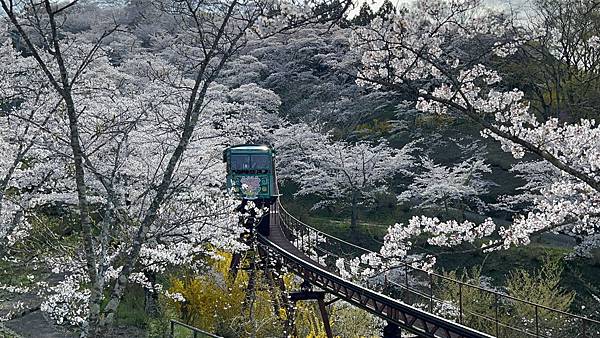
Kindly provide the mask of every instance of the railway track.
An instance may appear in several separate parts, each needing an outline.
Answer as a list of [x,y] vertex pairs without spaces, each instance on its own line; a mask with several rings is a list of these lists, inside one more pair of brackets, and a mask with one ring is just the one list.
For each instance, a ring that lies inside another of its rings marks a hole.
[[[363,254],[377,254],[361,247],[319,231],[296,219],[284,209],[277,200],[272,206],[268,218],[268,232],[258,235],[259,246],[271,261],[275,261],[311,284],[330,294],[335,298],[343,300],[375,315],[395,326],[420,337],[442,338],[517,337],[552,338],[556,337],[585,338],[600,337],[600,321],[560,311],[478,286],[451,279],[445,276],[429,272],[404,264],[393,278],[383,277],[383,286],[359,284],[340,276],[335,265],[335,259],[340,257],[349,258],[357,257]],[[468,291],[480,294],[495,300],[491,308],[485,313],[476,313],[464,308],[467,300],[462,295]],[[503,304],[518,303],[523,307],[530,307],[531,315],[516,325],[514,321],[508,322],[499,315]],[[449,286],[459,291],[456,299],[440,299],[434,290]],[[453,306],[457,313],[455,318],[442,317],[437,311],[441,306]],[[549,317],[565,324],[561,327],[549,326],[546,322]],[[480,327],[486,327],[484,333],[467,325],[476,321]],[[323,262],[323,256],[328,256],[329,261]]]
[[259,244],[269,258],[277,260],[291,271],[313,285],[341,299],[373,314],[395,325],[420,337],[443,338],[490,338],[494,336],[467,327],[427,312],[360,285],[344,279],[309,257],[293,244],[294,236],[279,213],[283,210],[277,202],[269,215],[270,223],[268,236],[258,235]]

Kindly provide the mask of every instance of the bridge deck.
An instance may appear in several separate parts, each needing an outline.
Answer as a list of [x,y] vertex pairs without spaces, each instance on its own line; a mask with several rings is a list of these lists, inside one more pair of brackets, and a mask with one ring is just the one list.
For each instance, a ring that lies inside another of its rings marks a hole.
[[319,264],[301,251],[292,243],[288,239],[283,231],[279,221],[278,216],[276,222],[271,221],[270,226],[268,239],[275,244],[289,253],[302,260],[313,264],[318,266]]

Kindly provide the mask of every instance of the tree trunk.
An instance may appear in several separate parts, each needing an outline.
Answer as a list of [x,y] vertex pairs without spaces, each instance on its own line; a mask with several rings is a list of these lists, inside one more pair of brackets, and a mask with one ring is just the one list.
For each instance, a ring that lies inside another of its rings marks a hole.
[[152,288],[144,288],[144,292],[145,300],[144,309],[147,316],[153,317],[157,317],[160,311],[158,301],[158,294],[157,290],[155,290],[154,286],[156,283],[156,273],[151,271],[145,271],[144,274],[148,280],[152,284]]
[[92,224],[89,214],[83,160],[83,153],[80,141],[78,115],[72,95],[68,72],[62,54],[58,36],[57,24],[55,20],[55,15],[50,0],[44,0],[43,4],[49,20],[50,42],[54,50],[53,55],[59,70],[60,79],[58,79],[50,72],[50,68],[38,53],[38,48],[34,45],[18,20],[11,1],[10,5],[5,1],[0,1],[2,8],[27,45],[34,58],[48,78],[52,86],[64,100],[69,122],[69,140],[71,149],[73,153],[73,159],[75,170],[75,180],[78,199],[79,218],[83,233],[84,247],[87,272],[92,285],[89,303],[89,311],[88,320],[82,331],[83,336],[95,337],[95,332],[94,328],[98,321],[102,296],[101,290],[97,286],[103,285],[98,277]]
[[356,230],[358,225],[358,193],[355,189],[352,194],[351,209],[351,223],[350,227],[352,230]]
[[447,198],[444,198],[444,211],[446,216],[448,217],[450,216],[449,214],[448,203]]
[[[228,59],[235,51],[236,44],[243,34],[230,37],[230,47],[220,58],[216,56],[219,44],[226,31],[226,25],[231,17],[238,2],[234,0],[229,6],[227,12],[217,33],[209,52],[198,71],[193,89],[189,99],[181,137],[164,171],[161,182],[156,189],[156,194],[152,200],[146,214],[140,224],[134,237],[129,256],[129,260],[125,263],[114,285],[107,304],[104,308],[103,317],[99,324],[98,332],[105,332],[106,328],[112,324],[115,313],[128,283],[128,279],[136,264],[147,232],[158,216],[158,211],[165,199],[176,169],[193,133],[203,106],[207,90],[225,64]],[[212,60],[219,60],[214,70],[207,76],[207,68]]]
[[79,131],[77,114],[70,93],[65,95],[65,99],[69,121],[71,147],[75,166],[75,174],[76,188],[78,196],[79,219],[84,235],[84,247],[87,272],[91,282],[95,286],[91,290],[89,305],[88,327],[91,331],[83,333],[91,337],[95,337],[95,328],[98,322],[101,304],[102,292],[101,279],[98,278],[96,265],[97,259],[94,249],[95,247],[93,230],[89,214],[87,196],[87,187],[85,183],[82,149],[79,138]]

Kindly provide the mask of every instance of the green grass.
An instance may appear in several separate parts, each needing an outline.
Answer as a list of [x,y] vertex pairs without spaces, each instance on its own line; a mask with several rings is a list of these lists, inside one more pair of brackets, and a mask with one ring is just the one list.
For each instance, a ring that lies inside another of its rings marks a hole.
[[362,247],[372,250],[379,250],[383,237],[387,231],[387,224],[365,223],[367,222],[359,223],[357,231],[351,231],[349,219],[330,219],[320,216],[308,216],[303,221],[321,231],[349,242],[360,243]]
[[0,338],[22,338],[18,334],[6,327],[0,323]]
[[[49,273],[41,269],[34,270],[26,266],[25,267],[4,261],[0,261],[0,284],[23,287],[33,287],[36,282],[47,280]],[[11,299],[16,296],[16,294],[5,290],[0,290],[0,297],[3,298]],[[29,276],[33,276],[32,280],[27,277]],[[2,337],[1,333],[0,337]]]

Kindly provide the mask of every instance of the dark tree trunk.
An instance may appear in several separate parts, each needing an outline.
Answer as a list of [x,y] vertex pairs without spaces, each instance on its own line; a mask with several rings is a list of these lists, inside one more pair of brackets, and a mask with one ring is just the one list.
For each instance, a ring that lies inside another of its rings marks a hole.
[[352,195],[351,208],[351,223],[350,228],[354,230],[356,230],[358,225],[358,193],[357,191],[353,191]]
[[144,292],[145,300],[144,309],[146,314],[151,317],[157,317],[159,313],[158,292],[153,288],[156,283],[156,273],[151,271],[147,271],[143,273],[152,285],[151,289],[144,288]]

